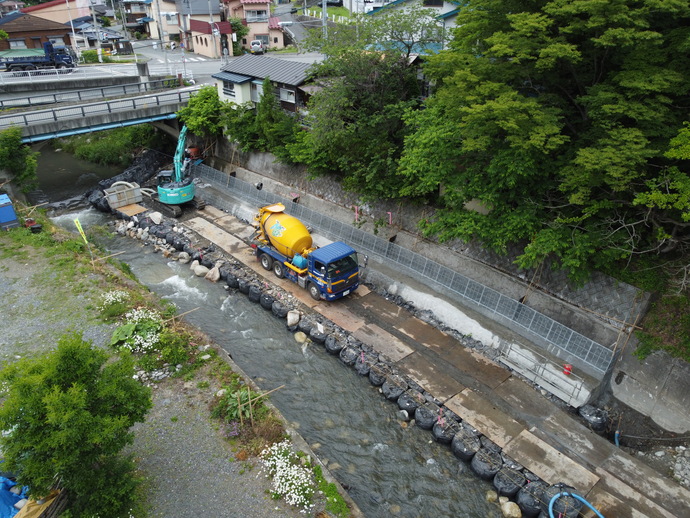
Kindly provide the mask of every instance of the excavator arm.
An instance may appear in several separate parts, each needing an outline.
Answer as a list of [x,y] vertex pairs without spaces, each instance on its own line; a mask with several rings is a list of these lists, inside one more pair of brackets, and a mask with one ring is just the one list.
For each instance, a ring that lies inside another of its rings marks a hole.
[[184,167],[186,142],[186,138],[187,128],[184,124],[180,132],[180,136],[179,136],[175,154],[174,157],[174,181],[179,182],[183,180],[184,176]]

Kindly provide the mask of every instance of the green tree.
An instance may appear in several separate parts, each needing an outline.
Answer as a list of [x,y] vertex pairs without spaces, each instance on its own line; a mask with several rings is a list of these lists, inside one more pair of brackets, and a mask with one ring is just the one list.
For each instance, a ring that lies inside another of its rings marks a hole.
[[8,39],[8,35],[4,30],[0,30],[0,40]]
[[[688,193],[688,163],[670,153],[673,138],[681,138],[690,98],[690,7],[687,2],[669,2],[618,0],[603,3],[593,0],[574,2],[560,0],[517,3],[506,0],[478,0],[460,12],[449,50],[429,59],[428,73],[439,87],[424,112],[407,114],[410,131],[400,169],[404,192],[429,195],[440,191],[441,210],[426,230],[447,238],[478,239],[495,250],[504,251],[512,241],[528,243],[518,263],[526,268],[552,257],[574,277],[583,280],[592,269],[609,267],[618,260],[646,253],[683,252],[690,243],[685,209],[679,208]],[[464,209],[468,201],[485,207],[483,213]],[[659,195],[668,191],[676,201]]]
[[191,96],[187,106],[178,111],[177,114],[181,121],[187,126],[189,131],[196,135],[206,138],[217,138],[223,134],[224,126],[224,113],[228,108],[228,104],[220,100],[216,87],[212,85],[208,85],[201,88],[198,92]]
[[248,26],[243,23],[241,18],[229,18],[228,21],[232,27],[232,31],[236,36],[236,40],[232,42],[233,55],[236,56],[243,54],[242,39],[248,35],[250,30]]
[[323,89],[313,95],[308,105],[307,122],[309,129],[300,133],[295,142],[286,146],[293,161],[305,163],[313,175],[336,174],[346,188],[359,191],[364,197],[379,198],[397,196],[399,181],[396,177],[397,162],[403,143],[405,128],[402,118],[406,109],[417,104],[420,91],[415,70],[406,58],[398,52],[387,53],[355,49],[348,49],[336,55],[332,54],[314,70]]
[[134,364],[130,355],[111,361],[103,350],[93,348],[77,334],[69,334],[60,339],[56,350],[34,359],[24,359],[6,367],[0,373],[0,378],[6,391],[4,403],[0,410],[0,427],[7,432],[0,439],[7,469],[16,472],[18,483],[29,486],[31,496],[45,496],[56,483],[69,492],[75,516],[127,516],[136,483],[132,473],[133,465],[129,459],[120,455],[121,450],[133,440],[131,425],[142,420],[151,406],[150,391],[133,378]]
[[14,183],[25,193],[35,189],[38,185],[38,180],[36,175],[37,167],[37,158],[40,154],[32,151],[30,147],[22,143],[22,135],[21,130],[17,127],[12,127],[8,129],[0,131],[0,167],[9,173],[12,177],[11,181]]
[[287,157],[288,155],[285,149],[286,144],[292,141],[296,130],[295,119],[286,113],[282,108],[275,87],[267,76],[263,81],[261,97],[256,107],[256,115],[254,125],[257,136],[256,150],[269,151],[280,157]]

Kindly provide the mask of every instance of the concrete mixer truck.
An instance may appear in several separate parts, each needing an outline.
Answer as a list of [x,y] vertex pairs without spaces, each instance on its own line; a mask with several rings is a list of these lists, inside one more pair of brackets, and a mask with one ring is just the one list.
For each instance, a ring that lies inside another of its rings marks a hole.
[[296,218],[284,213],[285,205],[278,203],[260,208],[259,213],[255,216],[257,236],[252,246],[255,250],[257,258],[264,269],[273,271],[278,278],[287,278],[309,291],[311,297],[317,300],[323,299],[330,301],[344,297],[356,290],[360,283],[357,253],[353,248],[342,242],[335,242],[322,247],[313,246],[312,237],[306,227]]

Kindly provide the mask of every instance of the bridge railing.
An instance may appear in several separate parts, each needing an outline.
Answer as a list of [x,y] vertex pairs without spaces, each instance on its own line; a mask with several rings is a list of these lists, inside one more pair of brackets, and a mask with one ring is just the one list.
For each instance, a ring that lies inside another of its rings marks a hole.
[[188,87],[183,89],[138,97],[131,97],[96,103],[69,106],[45,110],[38,110],[21,113],[17,113],[0,117],[0,130],[15,126],[29,126],[43,123],[77,119],[112,113],[131,112],[135,113],[139,110],[156,106],[177,105],[188,102],[189,98],[201,87]]
[[45,94],[28,96],[24,95],[20,97],[2,100],[0,98],[0,109],[23,107],[32,107],[65,102],[84,101],[112,97],[147,93],[155,90],[179,88],[179,80],[172,78],[142,82],[108,86],[72,91],[61,92],[52,94]]

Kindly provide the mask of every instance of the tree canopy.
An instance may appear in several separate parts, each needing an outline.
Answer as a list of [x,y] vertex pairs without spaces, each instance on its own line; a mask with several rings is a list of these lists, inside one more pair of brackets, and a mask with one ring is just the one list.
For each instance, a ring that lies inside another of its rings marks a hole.
[[75,516],[127,516],[135,485],[131,463],[120,455],[121,450],[134,439],[130,427],[137,422],[141,422],[151,406],[150,391],[133,378],[133,360],[128,355],[112,362],[104,351],[93,348],[76,333],[61,338],[55,351],[34,359],[23,359],[4,368],[0,375],[6,397],[0,411],[0,428],[6,431],[0,439],[7,469],[16,472],[18,483],[29,486],[31,496],[45,496],[56,483],[71,493]]
[[29,192],[37,187],[38,183],[36,174],[37,168],[37,158],[39,153],[32,151],[30,147],[22,143],[22,136],[20,128],[16,127],[12,127],[5,130],[0,131],[0,168],[5,170],[12,175],[12,181],[25,193]]
[[[527,244],[518,264],[532,266],[552,256],[575,277],[583,278],[591,270],[637,254],[682,251],[690,244],[688,204],[690,193],[687,164],[690,74],[690,7],[687,2],[646,0],[582,1],[557,0],[526,3],[507,0],[477,0],[461,10],[449,49],[430,58],[426,73],[436,81],[437,89],[422,111],[409,112],[406,120],[410,130],[400,164],[401,194],[421,196],[441,193],[442,209],[426,229],[444,238],[478,239],[499,252],[518,240]],[[482,213],[462,208],[471,200],[485,208]]]

